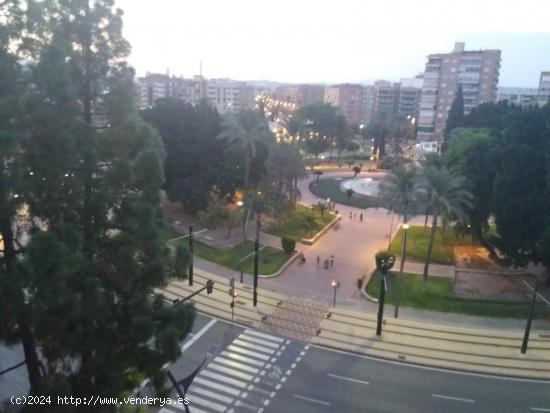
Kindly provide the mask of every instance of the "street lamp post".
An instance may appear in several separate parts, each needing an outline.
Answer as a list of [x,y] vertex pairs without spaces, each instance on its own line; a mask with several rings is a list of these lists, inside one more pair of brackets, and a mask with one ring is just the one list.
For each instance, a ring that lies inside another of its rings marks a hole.
[[259,240],[260,236],[261,216],[261,206],[259,202],[258,196],[261,196],[261,192],[258,192],[256,199],[257,212],[256,229],[256,235],[254,249],[254,269],[253,292],[253,306],[256,307],[257,305],[257,294],[259,271]]
[[388,272],[393,266],[395,262],[395,255],[388,252],[380,252],[375,255],[376,267],[381,279],[380,284],[379,304],[378,309],[377,322],[376,335],[380,336],[382,331],[383,315],[385,298],[385,294],[387,286],[386,276]]
[[336,296],[337,290],[340,286],[340,281],[333,279],[331,282],[331,287],[333,288],[334,292],[333,306],[335,309],[336,303]]
[[189,263],[189,285],[192,286],[193,284],[193,271],[194,273],[193,265],[194,247],[193,226],[189,224],[189,239],[188,237],[189,245],[190,260]]
[[539,285],[539,277],[536,277],[535,288],[534,286],[533,293],[529,313],[526,327],[522,344],[521,351],[522,355],[526,353],[528,344],[530,331],[536,303],[537,296],[537,292]]
[[402,241],[401,256],[399,276],[396,280],[396,302],[394,316],[396,318],[398,318],[400,299],[400,286],[403,274],[406,253],[406,249],[407,231],[409,229],[409,225],[407,222],[407,218],[408,217],[404,216],[404,222],[402,226],[403,230],[402,235]]

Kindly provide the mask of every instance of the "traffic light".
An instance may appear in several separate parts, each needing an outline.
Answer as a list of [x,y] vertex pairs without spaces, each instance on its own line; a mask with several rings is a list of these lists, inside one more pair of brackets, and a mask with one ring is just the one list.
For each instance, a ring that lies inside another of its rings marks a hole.
[[213,288],[214,282],[212,280],[208,280],[206,283],[206,288],[207,294],[211,294],[213,292]]

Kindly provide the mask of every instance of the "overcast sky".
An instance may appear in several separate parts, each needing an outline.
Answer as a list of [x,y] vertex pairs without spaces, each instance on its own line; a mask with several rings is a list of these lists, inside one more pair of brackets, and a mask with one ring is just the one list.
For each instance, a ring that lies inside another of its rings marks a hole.
[[148,71],[164,72],[168,69],[175,74],[191,77],[199,72],[199,63],[202,59],[203,75],[208,78],[223,77],[245,80],[268,80],[288,82],[369,82],[376,79],[398,80],[403,77],[412,77],[423,70],[427,54],[451,51],[455,41],[466,41],[466,49],[498,48],[502,50],[502,64],[499,86],[537,86],[541,70],[550,70],[550,0],[386,0],[182,0],[117,0],[117,6],[124,10],[125,35],[133,49],[130,61],[140,75]]

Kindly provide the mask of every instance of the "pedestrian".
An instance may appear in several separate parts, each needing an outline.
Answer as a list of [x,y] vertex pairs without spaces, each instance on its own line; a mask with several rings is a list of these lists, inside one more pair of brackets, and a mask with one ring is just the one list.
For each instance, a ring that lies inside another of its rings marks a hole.
[[330,257],[330,266],[332,269],[334,261],[334,257],[332,254]]
[[363,222],[363,215],[361,212],[360,217],[360,222]]
[[324,264],[324,268],[327,269],[329,268],[329,260],[327,259],[325,259]]
[[352,213],[351,210],[349,215],[350,221],[352,218]]
[[318,254],[317,259],[317,269],[319,269],[320,265],[320,257]]

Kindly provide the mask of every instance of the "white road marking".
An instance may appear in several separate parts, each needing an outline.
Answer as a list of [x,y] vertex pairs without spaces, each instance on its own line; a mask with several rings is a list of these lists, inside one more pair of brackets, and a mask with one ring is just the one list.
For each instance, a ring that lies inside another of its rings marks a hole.
[[222,351],[221,354],[222,355],[228,358],[241,361],[250,364],[260,367],[263,367],[265,363],[260,361],[250,359],[249,357],[245,357],[245,356],[233,353],[230,353],[226,351]]
[[185,351],[197,340],[216,323],[216,319],[213,319],[209,322],[200,330],[189,340],[182,345],[181,350],[182,354]]
[[201,371],[201,376],[206,376],[220,381],[229,384],[234,385],[240,388],[245,386],[247,382],[244,382],[234,379],[212,372],[208,370],[205,370]]
[[284,341],[284,339],[274,336],[258,332],[258,331],[248,329],[244,331],[246,332],[245,333],[274,341],[280,343]]
[[228,393],[234,395],[232,396],[237,396],[240,394],[240,390],[230,387],[199,377],[198,377],[193,380],[193,384],[200,384],[204,386],[210,387],[214,389]]
[[266,361],[268,361],[270,357],[269,355],[260,354],[256,352],[233,345],[229,345],[226,349],[232,352],[236,352],[252,357]]
[[360,379],[355,379],[348,377],[338,375],[330,373],[328,373],[328,376],[344,380],[367,385],[370,383],[368,381],[358,380]]
[[242,370],[247,371],[253,374],[255,374],[260,370],[257,368],[251,367],[235,361],[230,359],[226,359],[222,357],[216,357],[214,361],[218,363],[224,364],[230,367]]
[[208,366],[208,368],[209,368],[220,371],[223,373],[226,373],[233,376],[249,381],[253,378],[253,376],[248,374],[242,373],[229,368],[212,363],[211,362]]
[[199,397],[190,395],[189,400],[190,398],[190,403],[193,405],[197,404],[208,408],[219,412],[223,412],[226,410],[226,406],[221,405],[207,400],[205,400]]
[[477,373],[465,371],[451,370],[442,368],[426,366],[404,362],[383,359],[378,357],[371,356],[322,346],[323,345],[312,344],[312,346],[320,350],[329,351],[378,362],[419,369],[444,373],[469,376],[506,381],[512,381],[532,383],[542,383],[547,384],[549,380],[539,379],[533,379],[517,377],[510,377],[480,373]]
[[470,403],[475,403],[475,400],[456,397],[443,395],[437,394],[431,394],[432,397],[437,398],[443,399],[456,401]]
[[303,396],[295,394],[293,394],[292,397],[315,403],[324,405],[328,406],[332,405],[328,402],[319,400]]
[[275,348],[275,349],[279,347],[279,343],[274,343],[270,341],[265,340],[251,336],[245,334],[241,334],[238,338],[246,341],[270,347]]
[[239,339],[233,340],[233,344],[243,347],[269,354],[273,354],[275,351],[275,349],[268,348],[262,347],[264,346],[255,345]]
[[543,412],[550,412],[550,408],[531,407],[530,410],[534,411]]
[[190,390],[191,396],[192,399],[194,393],[195,394],[198,393],[208,397],[219,401],[228,404],[232,403],[234,399],[230,397],[224,396],[206,389],[204,389],[201,387],[195,387]]

